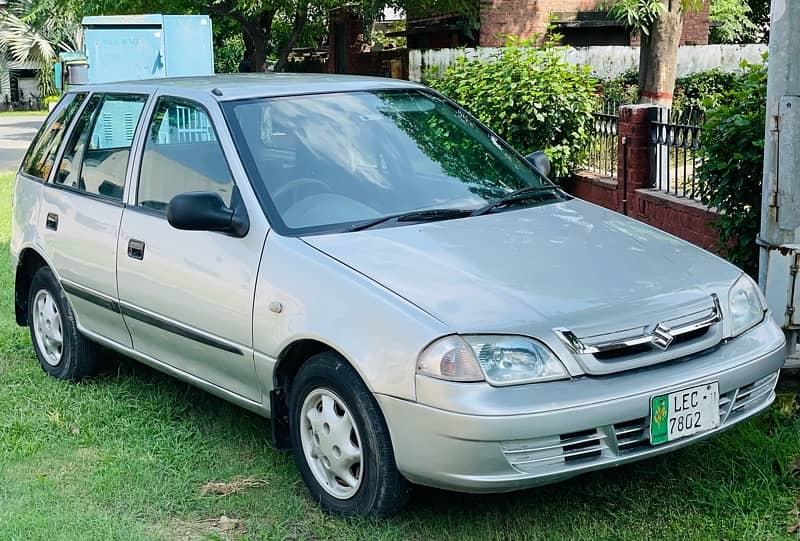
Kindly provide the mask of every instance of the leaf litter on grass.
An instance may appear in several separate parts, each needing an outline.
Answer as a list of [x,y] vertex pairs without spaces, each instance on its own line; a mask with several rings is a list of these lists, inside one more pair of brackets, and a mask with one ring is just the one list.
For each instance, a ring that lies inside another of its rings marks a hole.
[[166,528],[162,529],[159,533],[171,541],[206,541],[210,540],[229,541],[236,541],[246,538],[248,533],[242,520],[223,515],[218,518],[205,519],[196,521],[172,520]]
[[247,477],[235,477],[227,482],[209,482],[202,486],[200,492],[200,496],[214,495],[225,496],[242,492],[247,489],[264,487],[268,484],[266,480]]

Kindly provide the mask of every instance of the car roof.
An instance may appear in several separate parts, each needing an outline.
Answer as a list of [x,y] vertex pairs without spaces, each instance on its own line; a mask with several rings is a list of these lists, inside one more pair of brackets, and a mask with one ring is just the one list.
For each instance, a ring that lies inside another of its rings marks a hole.
[[140,88],[149,92],[159,88],[174,88],[177,94],[182,90],[190,92],[209,92],[217,101],[226,101],[240,99],[333,92],[347,92],[384,89],[423,88],[422,85],[406,81],[386,78],[345,75],[280,73],[244,73],[242,74],[225,74],[206,76],[163,78],[85,85],[74,87],[75,90],[110,91],[119,90],[122,86],[126,89]]

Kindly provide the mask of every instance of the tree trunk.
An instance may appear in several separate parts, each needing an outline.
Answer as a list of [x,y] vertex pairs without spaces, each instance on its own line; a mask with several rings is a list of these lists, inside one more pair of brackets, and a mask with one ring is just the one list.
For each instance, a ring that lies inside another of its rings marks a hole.
[[274,68],[275,72],[281,72],[285,69],[288,59],[288,55],[294,47],[308,19],[308,11],[309,5],[306,1],[299,5],[294,18],[293,27],[284,46],[280,51],[277,62]]
[[248,39],[245,41],[249,55],[250,65],[253,72],[267,72],[266,58],[269,42],[271,35],[272,22],[275,15],[275,10],[266,10],[255,16],[240,22]]
[[640,70],[639,75],[640,103],[653,104],[671,108],[676,78],[678,49],[682,33],[684,14],[681,5],[681,0],[664,0],[665,8],[651,28],[649,36],[643,36],[640,52]]

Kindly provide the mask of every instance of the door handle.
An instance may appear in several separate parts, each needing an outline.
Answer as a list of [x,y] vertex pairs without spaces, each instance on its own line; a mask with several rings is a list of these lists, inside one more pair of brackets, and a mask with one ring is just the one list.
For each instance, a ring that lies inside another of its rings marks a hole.
[[46,228],[55,231],[58,229],[58,224],[59,218],[57,214],[53,213],[48,213],[46,217]]
[[134,259],[143,260],[145,247],[145,243],[142,241],[134,239],[130,239],[128,243],[127,253],[130,258]]

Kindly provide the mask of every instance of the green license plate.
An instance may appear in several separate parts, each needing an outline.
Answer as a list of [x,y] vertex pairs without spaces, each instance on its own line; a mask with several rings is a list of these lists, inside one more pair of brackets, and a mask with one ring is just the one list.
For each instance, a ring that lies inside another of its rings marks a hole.
[[717,381],[662,395],[652,396],[651,401],[650,441],[654,446],[716,428],[720,425],[719,408],[719,386]]

